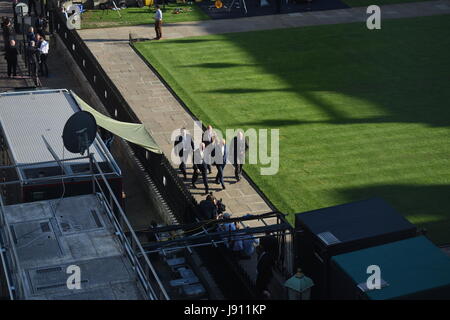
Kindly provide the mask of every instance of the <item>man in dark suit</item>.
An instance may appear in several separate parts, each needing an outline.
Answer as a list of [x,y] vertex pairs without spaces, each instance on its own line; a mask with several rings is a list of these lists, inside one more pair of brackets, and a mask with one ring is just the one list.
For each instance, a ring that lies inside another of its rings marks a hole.
[[278,14],[281,13],[282,4],[282,0],[275,0],[276,13]]
[[210,194],[208,194],[205,200],[202,200],[199,204],[199,208],[203,219],[208,220],[215,219],[217,216],[218,212],[216,202],[216,200],[214,196]]
[[272,236],[266,236],[260,239],[260,244],[257,249],[258,251],[257,272],[256,287],[259,298],[263,299],[265,296],[268,289],[269,284],[273,277],[273,268],[275,260],[277,256],[277,240]]
[[40,15],[38,19],[37,18],[35,24],[36,30],[36,32],[39,34],[45,34],[47,27],[48,22],[47,21],[44,17],[43,15]]
[[187,133],[185,128],[182,128],[181,131],[180,135],[176,138],[174,144],[175,152],[180,158],[181,164],[180,162],[179,168],[183,175],[184,179],[186,179],[186,162],[189,155],[194,149],[194,145],[193,140],[191,135]]
[[14,39],[14,30],[11,21],[7,16],[6,18],[2,18],[2,24],[1,24],[3,35],[4,44],[4,48],[5,50],[9,47],[11,38],[12,39]]
[[223,173],[226,165],[227,159],[227,148],[226,141],[224,138],[220,143],[219,139],[216,139],[215,144],[214,152],[215,165],[217,169],[217,174],[215,180],[216,184],[220,183],[222,187],[222,189],[226,189],[224,182],[224,175]]
[[29,73],[32,78],[35,82],[36,86],[40,87],[41,83],[38,75],[39,57],[39,52],[37,48],[35,46],[35,41],[32,40],[27,47],[26,51],[26,55],[28,63]]
[[[211,125],[208,125],[207,128],[203,134],[202,139],[202,141],[205,145],[205,147],[208,147],[214,140],[216,136],[216,135]],[[211,173],[211,166],[208,162],[207,164],[207,168],[209,173]]]
[[200,143],[202,144],[194,151],[193,169],[194,169],[192,180],[192,184],[193,188],[197,188],[195,184],[197,180],[199,172],[200,173],[201,173],[205,189],[205,194],[208,194],[209,190],[208,182],[207,177],[207,165],[205,161],[205,157],[204,153],[205,147],[204,143]]
[[240,181],[240,177],[241,179],[243,165],[245,161],[245,153],[248,149],[248,145],[246,141],[242,132],[243,131],[239,131],[236,137],[233,138],[232,148],[233,164],[235,168],[235,177],[237,181]]
[[18,51],[16,45],[15,40],[10,40],[9,46],[6,49],[5,58],[7,61],[7,71],[8,77],[11,77],[11,75],[15,77],[17,76],[17,61]]
[[37,5],[36,0],[28,0],[28,13],[30,17],[31,15],[32,10],[33,10],[36,17],[38,16],[37,9]]

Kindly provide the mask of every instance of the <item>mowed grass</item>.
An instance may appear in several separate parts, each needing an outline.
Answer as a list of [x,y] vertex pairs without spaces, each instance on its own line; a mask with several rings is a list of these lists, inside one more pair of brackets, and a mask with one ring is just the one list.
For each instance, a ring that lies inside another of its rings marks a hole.
[[450,58],[450,16],[435,16],[397,20],[383,20],[381,30],[370,31],[361,23],[206,36],[156,42],[137,43],[136,47],[160,73],[194,114],[204,122],[222,130],[229,128],[278,128],[280,132],[280,171],[274,176],[260,176],[260,165],[245,165],[245,171],[280,211],[290,214],[289,219],[293,221],[292,214],[377,196],[385,199],[412,222],[427,229],[431,238],[439,244],[450,242]]
[[[82,29],[93,28],[115,27],[148,24],[154,23],[155,7],[142,7],[144,8],[133,7],[128,8],[117,11],[109,10],[105,11],[101,10],[90,10],[82,14]],[[165,6],[165,8],[161,8],[163,12],[163,19],[164,23],[168,23],[192,21],[206,20],[210,18],[196,5],[192,3],[192,5],[180,3],[178,4],[170,3]],[[173,13],[175,8],[181,8],[182,12],[177,14]]]
[[373,5],[377,5],[379,6],[393,4],[399,4],[406,3],[415,2],[432,1],[430,0],[343,0],[341,1],[352,7],[368,6]]

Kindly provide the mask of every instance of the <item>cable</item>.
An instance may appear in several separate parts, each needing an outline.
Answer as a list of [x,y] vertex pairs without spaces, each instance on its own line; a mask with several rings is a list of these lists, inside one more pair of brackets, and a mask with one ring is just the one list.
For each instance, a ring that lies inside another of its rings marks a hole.
[[60,203],[62,200],[64,198],[66,189],[65,188],[64,177],[65,171],[63,167],[64,165],[63,165],[65,158],[65,148],[63,144],[62,157],[62,159],[61,164],[62,168],[61,168],[63,172],[62,171],[61,177],[61,181],[63,189],[63,190],[62,194],[60,198],[55,206],[55,214],[56,214],[58,206],[60,205]]

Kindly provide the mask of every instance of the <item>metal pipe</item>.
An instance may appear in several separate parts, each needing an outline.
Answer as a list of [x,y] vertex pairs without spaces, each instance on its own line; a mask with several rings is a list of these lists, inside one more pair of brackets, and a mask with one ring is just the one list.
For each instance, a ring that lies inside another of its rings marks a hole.
[[[149,266],[156,281],[166,300],[170,300],[170,299],[162,283],[153,266],[146,255],[144,250],[139,240],[133,230],[133,229],[115,196],[112,197],[112,198],[119,211],[120,215],[122,216],[124,221],[130,232],[132,237],[136,241],[136,245],[143,256],[145,261]],[[94,158],[94,163],[110,194],[114,196],[114,193],[106,179],[101,169],[98,164]]]

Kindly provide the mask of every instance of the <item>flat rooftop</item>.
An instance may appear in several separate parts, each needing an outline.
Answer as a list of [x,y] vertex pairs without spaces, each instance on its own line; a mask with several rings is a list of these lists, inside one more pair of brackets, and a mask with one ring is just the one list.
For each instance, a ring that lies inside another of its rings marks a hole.
[[[80,157],[80,155],[64,150],[62,136],[65,123],[75,112],[82,111],[68,90],[64,89],[57,90],[41,90],[17,92],[0,93],[0,125],[7,142],[14,164],[28,164],[31,166],[35,163],[54,161],[54,159],[48,150],[41,136],[45,137],[56,154],[61,159],[66,159]],[[111,158],[98,135],[92,146],[91,151],[94,155],[96,162],[102,162],[111,161]],[[88,163],[87,159],[76,160],[76,163]]]
[[[143,292],[127,257],[106,214],[106,210],[95,194],[60,199],[13,205],[3,207],[5,219],[10,228],[13,240],[13,248],[19,260],[19,267],[12,276],[22,279],[23,289],[23,295],[20,299],[39,299],[48,300],[57,299],[96,300],[145,299]],[[68,265],[80,266],[81,273],[81,289],[68,289],[66,283],[69,276],[66,272]]]

